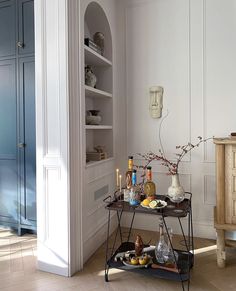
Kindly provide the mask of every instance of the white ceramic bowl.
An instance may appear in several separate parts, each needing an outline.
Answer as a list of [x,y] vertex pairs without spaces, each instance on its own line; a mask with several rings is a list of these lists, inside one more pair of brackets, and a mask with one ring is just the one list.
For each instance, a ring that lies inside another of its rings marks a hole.
[[86,124],[89,125],[99,125],[101,124],[101,120],[102,120],[101,116],[97,115],[99,116],[88,115],[90,116],[86,116]]

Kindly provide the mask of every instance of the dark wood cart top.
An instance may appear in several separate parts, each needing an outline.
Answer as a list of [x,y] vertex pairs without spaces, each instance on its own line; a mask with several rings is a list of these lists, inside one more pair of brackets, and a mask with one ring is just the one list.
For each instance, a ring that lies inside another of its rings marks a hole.
[[[119,197],[109,202],[107,197],[104,201],[108,204],[104,207],[108,210],[112,210],[119,211],[140,213],[156,215],[176,217],[186,217],[190,210],[191,206],[191,193],[187,192],[186,193],[186,198],[180,203],[175,203],[171,202],[169,198],[167,196],[163,195],[156,195],[156,199],[160,199],[165,201],[167,202],[167,206],[163,208],[159,209],[155,209],[145,208],[140,205],[136,206],[131,206],[129,203],[119,199]],[[111,199],[111,195],[109,198]]]

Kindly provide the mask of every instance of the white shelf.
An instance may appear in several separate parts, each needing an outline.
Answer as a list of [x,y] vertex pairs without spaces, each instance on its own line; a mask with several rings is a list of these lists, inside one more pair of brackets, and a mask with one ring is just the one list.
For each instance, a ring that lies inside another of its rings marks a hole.
[[113,159],[114,161],[114,157],[110,157],[108,158],[103,160],[97,161],[90,161],[86,163],[86,168],[92,167],[98,165],[108,162],[112,161]]
[[112,62],[107,59],[96,52],[90,48],[86,45],[84,45],[85,63],[86,65],[99,66],[112,66]]
[[113,126],[107,125],[106,125],[87,125],[85,126],[86,130],[102,130],[107,129],[105,130],[110,129],[108,130],[113,129]]
[[85,85],[85,96],[87,97],[91,97],[96,98],[105,97],[112,98],[112,94],[105,91],[101,90]]

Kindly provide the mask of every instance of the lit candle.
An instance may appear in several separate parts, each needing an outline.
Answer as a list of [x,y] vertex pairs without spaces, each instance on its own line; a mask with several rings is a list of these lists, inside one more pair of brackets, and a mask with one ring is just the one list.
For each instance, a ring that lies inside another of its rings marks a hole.
[[118,188],[119,185],[119,169],[116,169],[116,184]]
[[120,193],[122,188],[121,185],[122,175],[119,175],[119,181]]

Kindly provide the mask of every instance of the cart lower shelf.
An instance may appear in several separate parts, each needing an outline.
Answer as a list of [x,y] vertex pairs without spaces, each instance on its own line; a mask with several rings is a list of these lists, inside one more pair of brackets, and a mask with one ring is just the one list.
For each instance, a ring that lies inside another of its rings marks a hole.
[[[190,277],[190,269],[193,265],[193,253],[180,250],[175,250],[178,254],[178,269],[181,271],[178,273],[161,269],[153,269],[150,264],[148,267],[140,268],[132,267],[124,265],[122,261],[115,261],[114,259],[117,253],[121,252],[125,252],[130,250],[134,250],[134,243],[130,242],[123,242],[120,246],[112,256],[107,262],[108,269],[113,268],[121,269],[122,270],[136,273],[149,276],[181,282],[188,281]],[[153,258],[153,263],[157,264],[155,257],[155,251],[151,251],[147,253]],[[108,281],[108,275],[106,272],[106,281]]]

